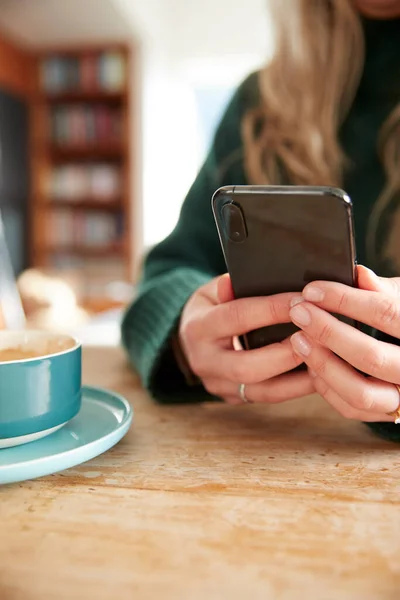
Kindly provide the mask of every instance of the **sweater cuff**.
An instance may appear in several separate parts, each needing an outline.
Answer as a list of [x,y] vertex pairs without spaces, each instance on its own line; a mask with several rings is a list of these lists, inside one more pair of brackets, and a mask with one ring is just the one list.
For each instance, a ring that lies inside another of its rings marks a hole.
[[400,425],[392,423],[382,422],[369,422],[365,423],[369,428],[373,430],[375,434],[382,438],[386,440],[395,442],[400,443]]
[[[127,311],[122,322],[122,341],[128,353],[130,360],[140,376],[144,386],[159,399],[164,395],[171,395],[173,390],[184,387],[189,395],[189,389],[174,357],[171,343],[171,339],[176,330],[183,308],[190,297],[198,288],[208,282],[214,276],[189,268],[180,268],[170,272],[166,273],[152,280],[150,285],[146,283],[139,291],[139,295]],[[174,401],[170,396],[169,401]]]

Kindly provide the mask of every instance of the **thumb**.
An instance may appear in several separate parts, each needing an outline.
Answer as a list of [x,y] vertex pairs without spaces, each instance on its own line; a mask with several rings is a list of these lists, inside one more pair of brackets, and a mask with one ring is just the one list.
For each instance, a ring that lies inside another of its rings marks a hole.
[[224,274],[218,279],[217,288],[217,297],[219,303],[225,303],[234,300],[234,295],[232,287],[231,280],[229,274]]
[[396,277],[390,278],[385,278],[377,276],[373,271],[363,266],[359,265],[357,268],[358,287],[361,289],[371,291],[381,292],[393,297],[400,297],[400,278]]

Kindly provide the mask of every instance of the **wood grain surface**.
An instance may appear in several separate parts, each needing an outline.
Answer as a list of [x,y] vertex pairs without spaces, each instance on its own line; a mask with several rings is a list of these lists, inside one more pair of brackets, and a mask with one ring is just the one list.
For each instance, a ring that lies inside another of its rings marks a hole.
[[87,349],[84,354],[84,382],[107,387],[126,395],[135,408],[135,421],[129,433],[117,447],[91,462],[65,472],[38,480],[0,488],[0,600],[115,600],[180,599],[189,600],[240,599],[393,600],[400,598],[400,446],[376,438],[363,424],[342,420],[316,396],[277,406],[253,406],[231,407],[220,404],[159,406],[148,398],[127,366],[122,352],[115,349]]

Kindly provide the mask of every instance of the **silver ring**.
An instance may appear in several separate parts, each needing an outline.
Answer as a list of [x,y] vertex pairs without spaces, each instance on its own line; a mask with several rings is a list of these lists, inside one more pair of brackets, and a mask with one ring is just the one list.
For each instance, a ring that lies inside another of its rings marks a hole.
[[249,401],[246,395],[246,390],[245,392],[246,386],[246,384],[242,383],[240,384],[239,385],[239,395],[243,403],[249,403]]

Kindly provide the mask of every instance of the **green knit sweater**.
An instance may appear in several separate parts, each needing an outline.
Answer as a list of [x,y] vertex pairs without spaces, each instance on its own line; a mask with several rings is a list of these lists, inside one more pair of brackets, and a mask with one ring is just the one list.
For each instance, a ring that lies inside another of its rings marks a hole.
[[[243,146],[240,131],[241,120],[246,111],[258,102],[258,74],[252,74],[236,91],[217,129],[211,149],[183,204],[179,220],[173,232],[150,252],[146,259],[137,297],[126,313],[122,326],[123,343],[134,366],[141,376],[143,383],[158,400],[170,402],[205,400],[208,396],[201,386],[189,387],[175,361],[170,342],[186,301],[198,287],[226,270],[211,209],[211,197],[217,188],[224,185],[240,185],[247,184],[243,161]],[[340,140],[349,162],[343,186],[353,200],[358,258],[359,264],[366,264],[365,242],[367,223],[371,209],[384,185],[384,173],[377,155],[377,136],[382,123],[399,100],[400,48],[400,20],[384,22],[365,21],[367,53],[364,72],[354,104],[340,132]],[[396,430],[394,425],[379,424],[374,426],[384,435],[393,436]]]

